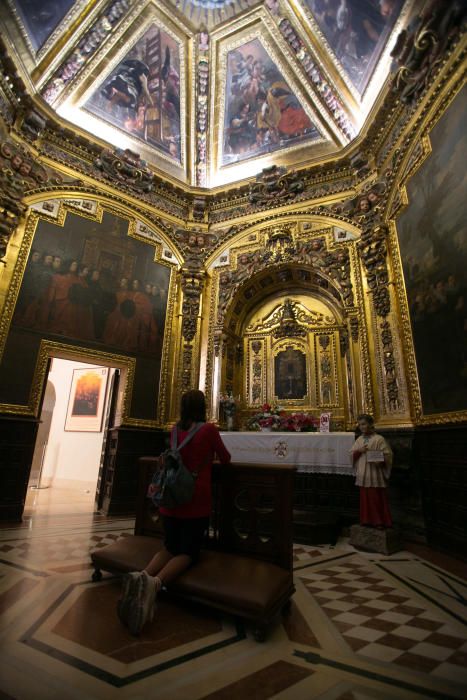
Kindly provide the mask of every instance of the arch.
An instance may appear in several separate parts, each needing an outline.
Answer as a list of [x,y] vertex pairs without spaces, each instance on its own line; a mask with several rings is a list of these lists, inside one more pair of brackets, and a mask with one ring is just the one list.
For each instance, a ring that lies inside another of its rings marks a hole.
[[[67,210],[72,212],[98,221],[102,210],[107,209],[130,221],[140,221],[147,230],[143,231],[141,227],[133,232],[150,243],[159,242],[169,250],[172,256],[163,256],[163,249],[160,256],[169,262],[180,265],[184,256],[178,245],[170,238],[164,228],[152,219],[149,213],[144,208],[132,206],[130,202],[103,192],[89,191],[89,188],[73,188],[67,189],[63,186],[51,190],[45,188],[28,195],[23,200],[28,209],[27,217],[31,211],[51,217],[51,212],[39,207],[41,203],[58,201],[61,205],[66,205]],[[97,206],[95,211],[78,206],[80,202],[95,202]],[[54,216],[64,215],[57,211]]]
[[269,297],[292,294],[303,291],[314,297],[322,300],[331,310],[341,325],[344,320],[345,312],[341,292],[329,276],[317,271],[313,271],[303,265],[285,263],[264,268],[243,282],[236,290],[233,296],[229,301],[225,316],[218,326],[222,331],[236,333],[240,332],[245,319],[252,310]]
[[[332,213],[319,213],[295,212],[291,213],[277,214],[264,218],[260,223],[256,222],[244,225],[232,226],[232,234],[224,237],[217,247],[213,249],[206,261],[206,269],[210,275],[220,257],[230,249],[234,249],[239,245],[245,243],[244,239],[253,234],[266,234],[273,226],[289,226],[299,224],[306,224],[317,225],[316,231],[321,228],[325,229],[336,227],[350,233],[353,241],[361,236],[361,228],[348,218]],[[217,232],[214,227],[211,232]]]

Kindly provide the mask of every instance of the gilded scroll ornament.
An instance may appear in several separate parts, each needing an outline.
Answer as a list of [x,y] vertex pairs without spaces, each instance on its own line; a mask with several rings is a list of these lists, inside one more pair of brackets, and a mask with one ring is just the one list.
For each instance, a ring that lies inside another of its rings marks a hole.
[[128,149],[114,149],[113,151],[109,149],[102,149],[101,153],[94,161],[94,165],[109,179],[123,184],[131,190],[135,190],[138,192],[149,192],[153,189],[154,183],[154,175],[148,167],[145,161],[137,154]]
[[393,88],[402,102],[411,105],[420,99],[426,88],[433,84],[434,77],[441,67],[446,58],[446,54],[454,47],[463,31],[467,14],[465,3],[459,2],[446,2],[446,0],[436,0],[426,3],[412,27],[404,30],[400,33],[395,46],[391,54],[399,66],[394,79]]
[[273,200],[278,201],[284,201],[293,198],[304,190],[304,183],[297,173],[293,172],[288,173],[285,166],[273,165],[267,168],[264,168],[256,178],[256,182],[250,185],[249,196],[249,202],[260,205],[267,204]]

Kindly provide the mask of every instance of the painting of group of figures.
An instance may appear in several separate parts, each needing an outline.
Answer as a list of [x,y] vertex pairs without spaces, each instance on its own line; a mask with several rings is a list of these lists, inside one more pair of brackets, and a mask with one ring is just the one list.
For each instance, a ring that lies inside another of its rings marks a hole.
[[75,0],[9,0],[10,4],[15,7],[26,29],[31,43],[36,51],[42,47],[52,33],[75,4]]
[[161,150],[180,162],[180,50],[176,41],[159,27],[152,25],[135,44],[86,103],[85,108],[94,115],[130,134]]
[[306,140],[319,138],[320,134],[304,110],[299,101],[258,39],[255,39],[228,53],[225,103],[223,165],[271,152]]
[[467,175],[465,166],[467,155],[465,131],[467,88],[464,88],[430,134],[432,152],[408,184],[409,206],[398,219],[397,226],[411,320],[423,409],[426,414],[467,409],[467,232],[464,224],[467,219],[466,197]]
[[63,229],[43,220],[39,220],[23,279],[13,318],[13,325],[46,335],[55,335],[87,342],[95,343],[127,353],[161,355],[170,271],[164,266],[153,262],[155,248],[127,236],[128,221],[105,213],[102,224],[92,223],[78,216],[68,213]]
[[305,0],[323,34],[354,85],[362,93],[365,89],[390,34],[400,13],[404,0]]

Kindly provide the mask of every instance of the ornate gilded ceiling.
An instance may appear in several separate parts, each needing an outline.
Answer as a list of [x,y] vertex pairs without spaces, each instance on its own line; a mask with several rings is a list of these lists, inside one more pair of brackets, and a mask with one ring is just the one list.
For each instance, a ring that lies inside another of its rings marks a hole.
[[138,153],[152,168],[189,185],[210,188],[253,177],[272,164],[295,167],[330,158],[354,139],[370,118],[371,110],[382,91],[389,69],[391,47],[419,3],[399,0],[239,0],[15,0],[5,0],[0,9],[5,39],[15,54],[31,90],[39,94],[51,108],[82,131],[102,142]]

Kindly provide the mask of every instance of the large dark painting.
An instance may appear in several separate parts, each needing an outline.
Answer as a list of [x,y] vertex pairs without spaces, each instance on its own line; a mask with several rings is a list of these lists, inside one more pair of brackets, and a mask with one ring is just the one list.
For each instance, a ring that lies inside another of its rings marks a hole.
[[287,347],[285,350],[278,353],[275,358],[275,396],[280,400],[285,400],[302,399],[306,397],[307,393],[306,366],[306,358],[304,353],[291,347]]
[[14,0],[14,4],[24,24],[31,42],[36,51],[42,46],[64,18],[74,4],[75,0]]
[[[127,236],[129,222],[109,213],[105,213],[101,224],[68,212],[63,228],[44,220],[39,220],[26,267],[12,322],[2,369],[7,361],[16,362],[43,337],[74,344],[137,357],[137,381],[148,382],[148,398],[154,412],[157,396],[170,274],[166,266],[154,262],[154,246]],[[11,349],[18,346],[20,337],[23,350],[14,354]],[[9,369],[18,375],[21,366]],[[141,376],[144,366],[146,377]]]
[[411,319],[423,409],[425,414],[467,409],[467,200],[466,196],[467,174],[467,152],[465,134],[467,89],[464,89],[431,132],[432,153],[408,184],[409,206],[398,219],[397,225]]
[[364,91],[401,10],[403,0],[305,0],[322,32],[356,88],[362,93]]
[[266,153],[307,140],[320,138],[320,134],[304,110],[299,101],[258,39],[255,39],[229,52],[227,58],[227,73],[225,103],[223,165]]
[[180,161],[180,51],[175,39],[153,24],[128,52],[123,59],[86,103],[86,109],[96,116],[112,124],[149,144],[158,148],[174,159]]

